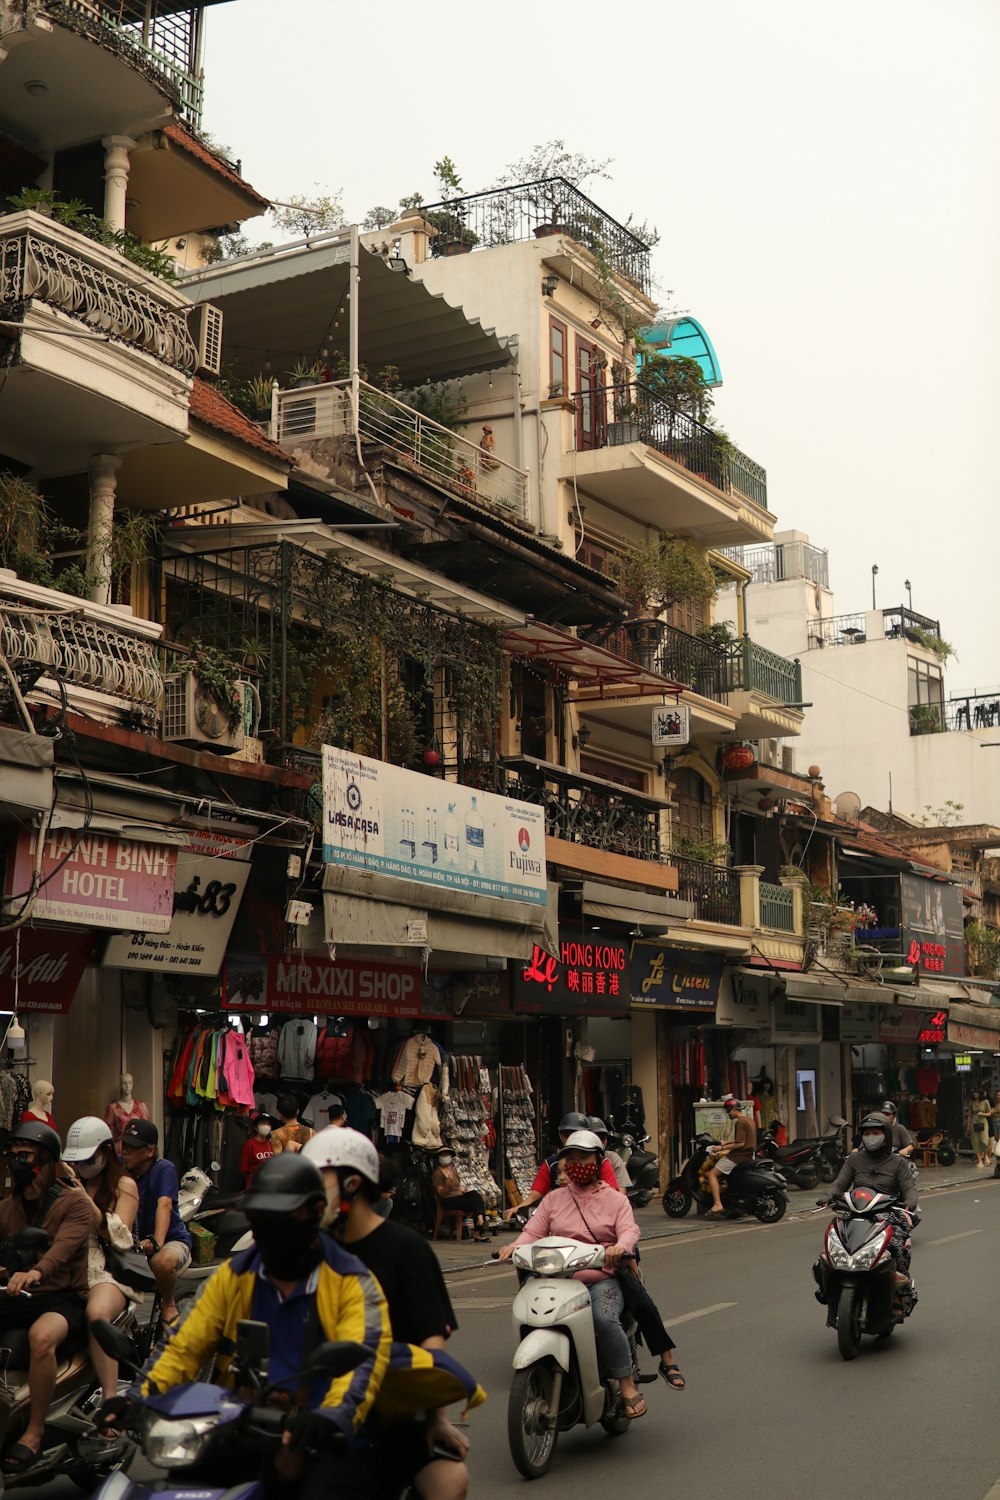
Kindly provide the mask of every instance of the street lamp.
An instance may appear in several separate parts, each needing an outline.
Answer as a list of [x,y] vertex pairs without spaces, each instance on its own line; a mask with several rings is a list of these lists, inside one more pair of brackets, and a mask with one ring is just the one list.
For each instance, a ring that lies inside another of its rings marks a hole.
[[906,578],[904,585],[907,591],[908,599],[908,608],[910,613],[912,613],[912,588],[910,580]]
[[873,564],[871,569],[872,577],[872,609],[876,610],[876,579],[879,569],[877,564]]

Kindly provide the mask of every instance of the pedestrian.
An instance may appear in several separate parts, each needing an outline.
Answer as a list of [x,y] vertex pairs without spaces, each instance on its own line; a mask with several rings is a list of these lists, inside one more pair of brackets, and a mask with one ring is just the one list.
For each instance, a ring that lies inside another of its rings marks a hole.
[[299,1119],[299,1106],[295,1097],[289,1094],[278,1097],[276,1103],[277,1110],[282,1122],[281,1126],[272,1132],[270,1139],[274,1157],[285,1151],[297,1153],[313,1135],[313,1131]]
[[474,1225],[473,1239],[480,1243],[488,1243],[489,1237],[485,1230],[485,1206],[481,1195],[475,1190],[463,1190],[451,1149],[446,1148],[438,1154],[438,1165],[432,1175],[432,1184],[437,1200],[445,1211],[461,1209],[472,1216]]
[[1000,1088],[996,1092],[993,1106],[991,1111],[990,1126],[991,1139],[995,1141],[1000,1138]]
[[244,1190],[250,1190],[256,1172],[264,1162],[271,1159],[273,1155],[271,1136],[275,1121],[266,1112],[258,1112],[251,1117],[255,1132],[246,1141],[242,1147],[239,1164],[239,1170],[244,1180]]
[[977,1159],[977,1168],[988,1166],[990,1156],[989,1123],[992,1111],[989,1100],[984,1091],[977,1088],[972,1091],[972,1097],[969,1107],[967,1124],[971,1143]]

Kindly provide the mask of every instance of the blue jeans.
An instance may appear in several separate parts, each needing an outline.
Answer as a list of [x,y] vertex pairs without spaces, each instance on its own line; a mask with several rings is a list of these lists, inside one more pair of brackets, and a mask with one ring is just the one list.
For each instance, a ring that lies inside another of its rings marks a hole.
[[632,1356],[629,1342],[620,1321],[624,1306],[624,1298],[617,1277],[607,1277],[589,1286],[599,1361],[603,1375],[615,1379],[628,1378],[632,1373]]

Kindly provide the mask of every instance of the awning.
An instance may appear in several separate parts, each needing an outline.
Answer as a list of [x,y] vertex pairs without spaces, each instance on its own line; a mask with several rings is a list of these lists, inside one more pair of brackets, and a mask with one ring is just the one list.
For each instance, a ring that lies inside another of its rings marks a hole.
[[658,896],[649,892],[618,887],[599,882],[584,880],[581,894],[582,908],[585,915],[644,928],[644,935],[651,937],[665,935],[671,921],[684,921],[696,914],[693,903],[666,896]]
[[[178,286],[196,302],[210,302],[224,311],[223,338],[226,360],[236,377],[244,379],[262,372],[268,362],[278,376],[300,360],[319,360],[321,350],[348,355],[350,232],[345,230],[274,248],[211,267],[179,280]],[[373,372],[389,364],[398,367],[403,386],[426,380],[440,380],[504,366],[511,360],[511,343],[408,275],[390,269],[383,258],[362,248],[360,256],[359,359]]]
[[520,628],[507,631],[505,642],[512,654],[552,665],[563,679],[575,681],[581,686],[600,688],[602,692],[606,686],[627,686],[633,695],[677,696],[684,691],[683,685],[631,662],[602,647],[591,644],[559,628],[532,620]]
[[843,981],[834,975],[807,973],[791,970],[769,970],[758,967],[743,966],[736,971],[744,976],[759,980],[762,976],[784,984],[786,997],[790,1000],[814,1004],[843,1005],[875,1004],[885,1006],[903,1004],[909,1007],[934,1009],[940,1002],[917,987],[895,988],[885,985],[867,985]]

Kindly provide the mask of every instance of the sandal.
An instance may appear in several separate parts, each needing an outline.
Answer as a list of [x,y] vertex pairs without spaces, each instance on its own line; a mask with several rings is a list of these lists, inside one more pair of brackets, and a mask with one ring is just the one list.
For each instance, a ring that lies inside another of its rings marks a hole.
[[484,1244],[490,1243],[490,1236],[485,1233],[475,1233],[472,1237],[473,1241],[477,1243]]
[[40,1457],[40,1451],[33,1450],[25,1444],[17,1443],[3,1455],[0,1464],[4,1472],[13,1476],[23,1474],[32,1468],[38,1461]]
[[648,1407],[641,1393],[631,1398],[622,1397],[622,1406],[624,1415],[631,1420],[639,1419],[647,1413]]
[[714,1207],[707,1211],[711,1216],[720,1217],[724,1215],[726,1211],[724,1207]]
[[661,1361],[657,1372],[671,1388],[680,1390],[685,1388],[686,1383],[676,1363],[665,1364]]

